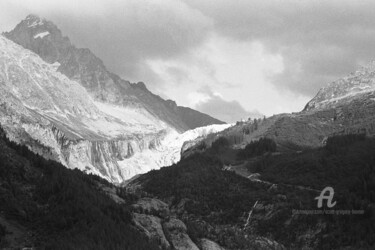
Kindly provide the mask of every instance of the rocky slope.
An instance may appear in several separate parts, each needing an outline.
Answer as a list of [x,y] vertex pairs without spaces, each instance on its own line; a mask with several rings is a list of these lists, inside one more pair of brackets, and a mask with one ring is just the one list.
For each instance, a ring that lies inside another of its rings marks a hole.
[[77,81],[87,90],[94,100],[111,104],[128,107],[135,107],[151,114],[160,120],[168,124],[172,127],[181,132],[198,127],[224,123],[207,115],[188,108],[177,106],[175,102],[170,100],[164,100],[160,97],[150,92],[142,82],[133,84],[108,71],[102,61],[92,53],[89,49],[77,48],[71,43],[68,37],[63,36],[61,32],[56,25],[49,21],[34,15],[29,15],[16,26],[14,30],[3,33],[7,38],[36,53],[44,60],[49,63],[58,63],[58,71],[67,76],[69,79]]

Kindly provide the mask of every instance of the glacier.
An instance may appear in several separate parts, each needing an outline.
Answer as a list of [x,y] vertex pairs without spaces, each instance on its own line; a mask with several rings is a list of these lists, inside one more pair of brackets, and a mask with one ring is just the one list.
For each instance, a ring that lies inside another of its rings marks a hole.
[[46,158],[58,161],[69,168],[77,168],[87,173],[98,175],[114,183],[121,183],[135,175],[172,164],[179,160],[181,147],[185,141],[194,139],[212,132],[219,132],[230,125],[212,125],[187,131],[181,135],[176,129],[145,109],[141,109],[136,106],[121,106],[94,100],[84,87],[77,82],[70,79],[57,71],[58,65],[45,62],[36,54],[20,46],[0,35],[0,123],[10,140],[25,145],[30,149]]
[[123,169],[127,169],[126,174],[128,180],[135,175],[145,173],[151,170],[158,169],[162,167],[169,166],[179,161],[181,157],[181,149],[185,142],[192,141],[198,138],[203,138],[210,134],[220,132],[234,125],[232,124],[214,124],[189,130],[183,133],[179,133],[175,131],[169,131],[159,142],[159,143],[132,156],[132,157],[123,159],[122,161],[118,161],[118,163]]

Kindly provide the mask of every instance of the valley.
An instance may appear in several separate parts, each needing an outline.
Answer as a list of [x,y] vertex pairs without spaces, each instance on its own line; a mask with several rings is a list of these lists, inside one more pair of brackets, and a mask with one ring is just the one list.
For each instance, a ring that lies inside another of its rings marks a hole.
[[[163,98],[150,91],[144,82],[133,83],[109,71],[102,60],[87,48],[77,48],[53,22],[35,15],[29,15],[12,30],[0,35],[0,249],[159,249],[163,250],[332,249],[374,249],[375,242],[375,67],[373,62],[326,85],[298,112],[278,114],[263,118],[245,117],[235,123],[226,123],[194,109],[177,105],[175,101]],[[220,93],[204,87],[203,83],[193,98],[202,98],[196,104],[201,107],[208,100],[226,103]],[[325,200],[335,201],[334,206],[318,205],[319,194],[329,186],[333,191]],[[235,100],[226,102],[233,107],[240,104]],[[244,109],[242,115],[251,114]],[[217,76],[214,70],[209,74]]]

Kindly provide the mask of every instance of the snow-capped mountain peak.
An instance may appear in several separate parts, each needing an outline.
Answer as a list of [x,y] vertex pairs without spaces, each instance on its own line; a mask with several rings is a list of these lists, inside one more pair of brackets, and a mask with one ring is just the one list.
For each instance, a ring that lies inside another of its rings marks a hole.
[[63,35],[57,26],[52,22],[34,15],[29,15],[15,27],[12,31],[3,33],[7,38],[36,53],[44,60],[49,63],[59,63],[58,71],[65,75],[70,79],[79,82],[89,93],[95,101],[111,104],[117,106],[123,106],[137,108],[152,114],[155,118],[160,120],[172,127],[181,132],[194,128],[222,122],[207,115],[191,109],[179,106],[174,102],[167,101],[149,91],[144,83],[141,82],[134,84],[122,79],[118,76],[107,69],[102,60],[93,54],[89,49],[77,48],[71,43],[69,38]]
[[38,16],[33,14],[29,14],[31,15],[28,15],[24,21],[27,23],[28,27],[35,27],[41,25],[45,24],[44,23],[44,21]]
[[[30,14],[26,19],[20,22],[13,31],[4,33],[0,38],[0,124],[6,132],[9,139],[28,146],[31,150],[42,155],[46,158],[56,160],[70,168],[77,168],[86,172],[96,174],[114,183],[120,183],[136,174],[143,173],[151,169],[174,163],[179,157],[179,151],[185,139],[191,138],[178,135],[190,129],[222,122],[192,109],[180,107],[172,100],[167,101],[149,91],[144,83],[133,84],[108,71],[101,60],[88,49],[79,49],[72,45],[69,38],[63,36],[60,30],[52,22]],[[150,160],[150,155],[154,156],[155,161]],[[196,137],[201,133],[192,132]]]
[[352,73],[347,76],[330,83],[325,87],[319,90],[318,94],[306,105],[305,110],[318,109],[330,107],[334,107],[343,102],[348,102],[356,98],[360,98],[362,94],[370,93],[375,91],[375,60],[367,65]]
[[97,174],[113,182],[121,182],[128,177],[125,169],[121,169],[117,162],[125,158],[130,157],[153,144],[165,135],[166,131],[174,131],[174,129],[144,110],[102,103],[94,101],[85,88],[78,83],[69,79],[64,75],[56,71],[56,67],[43,61],[40,57],[0,35],[0,111],[1,115],[0,123],[7,133],[8,137],[14,141],[27,145],[30,149],[43,155],[61,162],[68,167],[81,169],[91,173]]

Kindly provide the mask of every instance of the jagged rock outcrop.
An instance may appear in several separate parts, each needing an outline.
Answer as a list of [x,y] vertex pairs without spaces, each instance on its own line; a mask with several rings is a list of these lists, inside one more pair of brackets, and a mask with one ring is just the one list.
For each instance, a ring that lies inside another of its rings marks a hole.
[[171,218],[170,220],[163,223],[163,228],[167,238],[171,244],[174,248],[174,249],[183,250],[199,250],[199,249],[191,239],[187,233],[187,229],[185,224],[180,220],[179,219]]
[[136,227],[142,231],[144,233],[145,233],[148,238],[158,243],[162,248],[163,249],[170,249],[171,245],[170,244],[166,238],[162,227],[162,221],[163,220],[158,217],[150,215],[143,214],[133,213],[133,220],[135,223]]
[[141,198],[132,205],[133,217],[133,221],[138,229],[146,234],[148,238],[159,244],[162,249],[191,250],[225,250],[215,242],[205,238],[199,240],[199,244],[200,248],[193,242],[187,232],[187,227],[184,222],[174,217],[176,215],[171,215],[168,205],[162,201],[154,198]]

